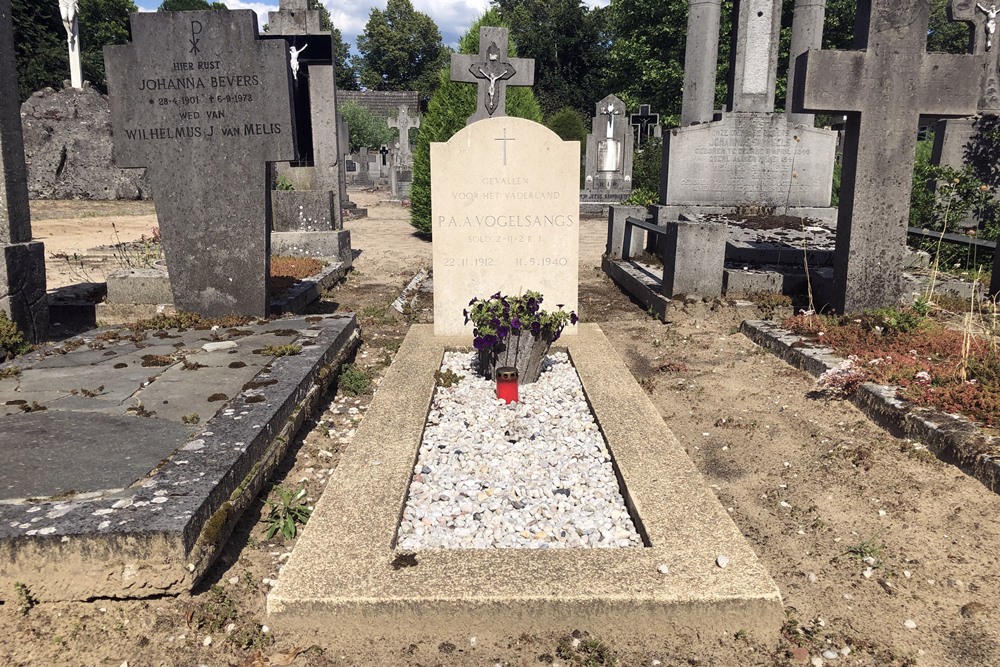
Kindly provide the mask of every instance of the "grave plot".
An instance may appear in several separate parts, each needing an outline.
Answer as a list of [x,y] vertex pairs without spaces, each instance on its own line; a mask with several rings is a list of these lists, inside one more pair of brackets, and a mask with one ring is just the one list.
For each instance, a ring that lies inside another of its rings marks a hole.
[[0,386],[0,454],[5,462],[0,474],[0,586],[27,585],[37,600],[77,600],[177,594],[191,589],[215,561],[240,515],[256,500],[263,483],[280,460],[308,414],[325,392],[335,368],[358,342],[354,315],[330,315],[243,324],[227,328],[99,329],[4,364]]
[[596,324],[579,326],[578,335],[563,340],[615,464],[625,503],[644,545],[618,548],[401,548],[397,538],[438,370],[446,349],[469,345],[467,338],[433,337],[431,325],[412,326],[351,445],[327,488],[268,599],[269,624],[292,629],[324,644],[353,645],[380,639],[405,642],[462,640],[476,634],[483,642],[514,636],[572,628],[610,634],[623,641],[652,642],[664,629],[682,627],[727,632],[746,631],[772,637],[782,622],[781,597],[775,585]]

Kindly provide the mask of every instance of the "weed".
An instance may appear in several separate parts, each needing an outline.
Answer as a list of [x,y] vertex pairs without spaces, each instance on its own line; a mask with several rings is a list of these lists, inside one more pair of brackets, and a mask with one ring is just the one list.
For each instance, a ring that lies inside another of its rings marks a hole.
[[14,582],[14,586],[17,597],[18,605],[17,607],[20,614],[25,615],[37,604],[37,600],[32,595],[26,584],[19,582]]
[[384,306],[366,306],[361,313],[363,318],[375,325],[383,325],[389,323],[391,320],[388,314],[388,308]]
[[218,633],[223,632],[225,627],[231,622],[236,620],[238,613],[236,602],[229,598],[225,589],[217,584],[213,584],[209,590],[207,600],[197,609],[188,613],[188,622],[191,627],[211,633]]
[[639,379],[638,383],[647,393],[652,394],[656,387],[657,382],[655,378],[651,376],[644,376]]
[[283,174],[278,176],[275,180],[274,186],[276,190],[283,191],[294,191],[295,187],[291,180],[287,176]]
[[873,559],[876,567],[881,564],[881,554],[886,545],[880,539],[884,529],[878,531],[859,543],[848,548],[843,555],[849,555],[856,560],[863,561],[866,559]]
[[27,341],[14,322],[12,322],[6,312],[0,310],[0,355],[3,361],[8,361],[13,358],[31,351],[32,347]]
[[113,256],[121,268],[131,269],[140,268],[152,268],[156,261],[163,259],[164,255],[158,226],[152,229],[150,238],[142,235],[138,241],[130,242],[122,241],[118,232],[116,224],[112,222],[112,227],[115,240],[113,244]]
[[439,371],[435,372],[435,385],[438,387],[443,387],[447,388],[458,384],[464,377],[455,373],[450,370],[445,371]]
[[265,503],[270,509],[266,518],[267,526],[264,532],[266,539],[272,539],[279,531],[285,539],[293,539],[296,535],[299,524],[306,525],[313,509],[306,506],[303,500],[306,494],[305,488],[301,487],[294,491],[283,486],[278,486],[273,491],[278,496],[276,500],[268,499]]
[[191,414],[182,416],[181,420],[185,424],[198,424],[200,421],[200,417],[196,412]]
[[352,396],[357,396],[369,393],[371,389],[371,381],[365,373],[352,364],[346,364],[342,369],[339,375],[338,381],[338,385],[345,394]]
[[20,375],[21,371],[20,367],[11,365],[0,369],[0,379],[4,379],[12,377],[16,377]]
[[791,308],[792,304],[791,297],[783,294],[768,292],[754,292],[746,295],[747,300],[755,304],[761,312],[761,316],[766,320],[771,320],[779,310]]
[[277,357],[291,356],[298,355],[301,351],[302,347],[299,345],[293,345],[287,344],[285,345],[269,345],[253,351],[254,354]]

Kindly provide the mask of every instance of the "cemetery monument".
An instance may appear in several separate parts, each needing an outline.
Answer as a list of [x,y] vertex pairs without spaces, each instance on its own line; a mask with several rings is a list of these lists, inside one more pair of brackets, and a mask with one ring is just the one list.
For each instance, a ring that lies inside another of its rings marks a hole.
[[834,266],[833,305],[838,312],[857,313],[867,309],[897,305],[902,297],[901,277],[908,220],[917,127],[920,115],[965,116],[976,112],[982,93],[985,56],[937,54],[925,52],[931,4],[923,0],[860,0],[854,50],[830,51],[811,50],[797,58],[793,108],[794,112],[847,114],[847,119]]
[[396,197],[404,197],[408,196],[412,180],[412,171],[413,161],[410,146],[410,128],[420,128],[420,115],[410,118],[407,105],[400,104],[397,116],[388,121],[389,127],[397,128],[399,132],[398,147],[395,154],[393,167],[390,173],[391,193]]
[[0,251],[2,258],[0,265],[0,308],[29,340],[40,343],[48,333],[49,320],[43,243],[32,240],[26,168],[24,158],[22,127],[18,97],[18,82],[13,36],[11,0],[0,0]]
[[461,335],[471,331],[461,314],[471,299],[488,297],[497,291],[514,295],[530,290],[542,293],[548,308],[561,304],[568,312],[577,310],[579,247],[579,187],[578,182],[579,142],[563,140],[546,127],[532,121],[505,116],[505,86],[532,84],[534,61],[507,57],[507,29],[484,27],[480,31],[480,56],[452,55],[452,79],[479,84],[477,107],[467,126],[445,143],[431,143],[430,159],[432,199],[434,294],[434,331],[436,335]]
[[606,204],[620,202],[629,196],[632,190],[632,172],[634,148],[634,136],[626,114],[625,103],[612,93],[597,103],[592,124],[592,132],[587,137],[584,187],[580,197],[583,211],[588,212],[596,208],[596,213],[606,208]]
[[259,40],[256,16],[251,10],[141,13],[131,15],[132,44],[104,48],[117,165],[125,167],[146,167],[153,194],[176,308],[210,317],[227,315],[262,316],[268,315],[271,214],[269,177],[270,163],[296,157],[288,52],[283,40]]
[[81,59],[81,50],[79,36],[78,11],[78,0],[59,0],[60,14],[67,36],[67,41],[71,78],[71,87],[81,90],[83,85]]

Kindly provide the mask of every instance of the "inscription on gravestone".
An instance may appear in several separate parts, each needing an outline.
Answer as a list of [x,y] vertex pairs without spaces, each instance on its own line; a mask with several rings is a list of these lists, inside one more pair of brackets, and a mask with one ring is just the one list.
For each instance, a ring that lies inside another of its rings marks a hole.
[[434,293],[434,326],[436,335],[464,335],[472,329],[465,325],[462,311],[473,297],[488,297],[498,291],[515,295],[531,289],[543,293],[548,309],[562,303],[567,310],[576,310],[579,260],[578,191],[579,141],[565,141],[540,124],[514,117],[502,117],[473,123],[455,134],[447,143],[431,143]]
[[131,15],[132,45],[104,47],[114,138],[114,157],[119,167],[146,167],[152,187],[176,308],[211,316],[231,315],[266,316],[268,295],[270,209],[267,162],[295,159],[288,52],[283,40],[260,41],[253,11],[228,11],[139,13]]

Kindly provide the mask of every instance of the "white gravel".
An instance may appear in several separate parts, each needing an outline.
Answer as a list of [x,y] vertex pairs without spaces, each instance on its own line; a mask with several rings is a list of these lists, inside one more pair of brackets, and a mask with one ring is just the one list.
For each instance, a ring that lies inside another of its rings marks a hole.
[[495,383],[478,377],[473,370],[475,353],[446,352],[441,369],[465,376],[456,386],[436,389],[398,534],[398,549],[476,548],[642,547],[642,543],[625,506],[607,447],[585,399],[579,378],[565,353],[554,353],[546,360],[538,382],[520,387],[520,401],[507,405],[495,397]]

